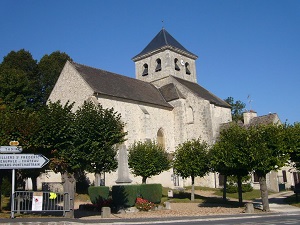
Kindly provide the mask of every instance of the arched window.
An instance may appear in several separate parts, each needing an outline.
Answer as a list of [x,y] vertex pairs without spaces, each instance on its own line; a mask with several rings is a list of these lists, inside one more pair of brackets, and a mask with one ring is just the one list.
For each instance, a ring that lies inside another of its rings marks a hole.
[[189,63],[185,63],[185,66],[186,74],[190,75],[191,74],[190,70],[190,66]]
[[175,69],[176,71],[180,71],[180,67],[178,65],[178,60],[176,57],[174,60]]
[[161,59],[158,58],[156,61],[156,67],[155,72],[161,71],[162,67],[161,66]]
[[148,64],[145,63],[143,66],[143,71],[142,76],[144,76],[148,75]]
[[187,123],[189,124],[194,123],[194,115],[192,107],[189,106],[187,109]]
[[161,146],[161,147],[165,149],[165,140],[162,128],[160,128],[157,133],[157,144]]

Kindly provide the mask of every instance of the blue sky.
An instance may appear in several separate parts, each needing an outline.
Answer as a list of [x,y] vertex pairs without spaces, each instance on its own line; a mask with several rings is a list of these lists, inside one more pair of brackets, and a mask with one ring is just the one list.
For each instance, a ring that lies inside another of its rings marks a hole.
[[12,50],[18,51],[23,48],[28,50],[37,61],[44,55],[59,50],[68,54],[76,62],[132,77],[135,76],[134,62],[130,59],[140,52],[164,26],[167,31],[188,50],[198,55],[197,66],[197,73],[198,83],[222,99],[232,96],[236,100],[240,100],[247,104],[246,109],[253,109],[260,115],[277,112],[282,122],[294,123],[300,119],[300,0],[163,0],[91,0],[87,1],[69,0],[52,1],[38,0],[0,0],[0,61]]

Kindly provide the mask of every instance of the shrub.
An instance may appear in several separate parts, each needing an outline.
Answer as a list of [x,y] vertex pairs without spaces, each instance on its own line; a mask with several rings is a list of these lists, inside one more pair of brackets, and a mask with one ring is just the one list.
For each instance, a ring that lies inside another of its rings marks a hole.
[[253,191],[253,188],[250,183],[246,183],[248,184],[242,184],[242,192],[249,192]]
[[[238,191],[238,187],[236,185],[232,185],[231,184],[227,185],[227,187],[226,192],[229,193],[237,193]],[[243,193],[247,192],[251,192],[253,189],[253,188],[250,183],[246,183],[248,184],[242,184],[242,191]]]
[[136,201],[135,205],[137,209],[139,209],[141,211],[147,211],[151,210],[155,208],[155,204],[145,199],[141,198],[137,198]]
[[91,201],[93,204],[97,204],[100,201],[108,199],[109,195],[109,187],[103,186],[90,186],[88,189],[88,193]]
[[237,193],[238,191],[238,189],[236,185],[227,185],[226,189],[226,193]]
[[112,187],[112,197],[114,205],[118,207],[131,207],[135,205],[136,199],[138,197],[139,193],[139,185],[115,185],[113,186]]
[[143,184],[141,185],[140,186],[140,197],[156,204],[157,204],[161,203],[162,193],[162,185],[160,184]]

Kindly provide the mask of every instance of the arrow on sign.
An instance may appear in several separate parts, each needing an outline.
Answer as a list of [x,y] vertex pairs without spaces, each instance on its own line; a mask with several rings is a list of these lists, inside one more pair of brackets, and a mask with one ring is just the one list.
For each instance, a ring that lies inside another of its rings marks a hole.
[[49,159],[44,156],[40,154],[0,154],[0,169],[28,169],[41,168],[46,165],[49,161]]

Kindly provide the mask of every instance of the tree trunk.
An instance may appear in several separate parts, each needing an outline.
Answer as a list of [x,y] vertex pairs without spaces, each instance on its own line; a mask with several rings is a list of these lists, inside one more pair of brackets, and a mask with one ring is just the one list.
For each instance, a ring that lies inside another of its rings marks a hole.
[[223,186],[224,184],[223,191],[223,201],[227,201],[226,195],[227,189],[227,175],[224,175],[224,182]]
[[194,201],[195,199],[195,194],[194,181],[194,176],[191,176],[192,181],[192,185],[191,196],[191,201]]
[[236,177],[238,178],[238,191],[239,203],[242,204],[243,203],[242,194],[242,177],[240,176]]
[[33,191],[37,191],[37,177],[35,176],[33,177],[31,177],[32,183],[32,189]]
[[268,195],[268,191],[266,181],[266,174],[262,175],[257,175],[259,176],[259,180],[261,195],[262,203],[263,207],[263,211],[268,212],[270,211],[269,204]]
[[67,198],[67,195],[64,195],[64,207],[67,208],[65,209],[70,208],[70,211],[65,212],[65,213],[64,217],[69,218],[74,218],[74,204],[76,181],[74,177],[74,174],[71,174],[67,172],[66,172],[61,175],[62,176],[62,180],[64,193],[68,193],[69,194],[69,198]]
[[146,184],[146,181],[147,177],[142,177],[142,184]]

